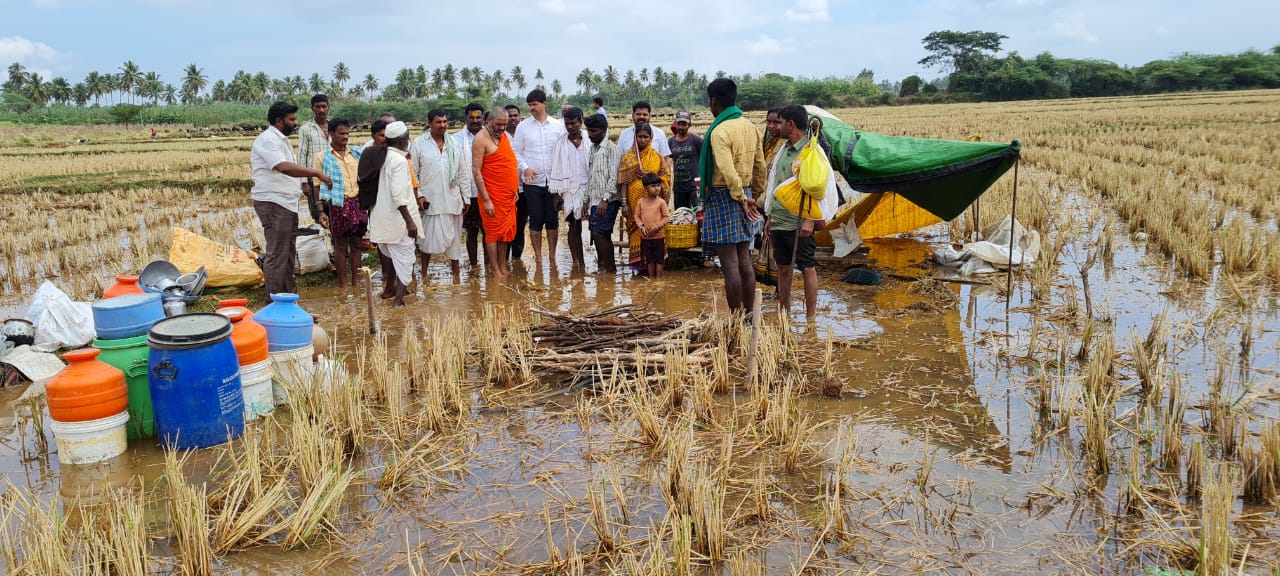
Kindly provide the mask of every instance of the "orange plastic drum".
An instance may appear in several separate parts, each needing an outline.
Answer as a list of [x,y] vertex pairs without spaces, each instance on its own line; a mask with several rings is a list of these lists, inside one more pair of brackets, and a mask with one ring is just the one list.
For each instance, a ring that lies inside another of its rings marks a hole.
[[245,309],[237,307],[220,308],[218,313],[228,318],[232,323],[232,332],[231,339],[237,354],[241,368],[265,361],[269,358],[269,349],[267,339],[267,331],[263,326],[252,320],[251,314]]
[[105,290],[102,297],[104,299],[130,294],[142,294],[146,292],[138,285],[139,277],[131,275],[117,275],[115,284]]
[[48,408],[51,417],[58,422],[85,422],[114,416],[128,409],[128,390],[125,375],[121,370],[96,359],[100,353],[99,349],[87,348],[68,352],[63,357],[69,364],[48,383],[46,390]]
[[229,299],[219,300],[218,303],[219,308],[216,312],[225,314],[223,310],[232,308],[237,309],[245,310],[247,319],[252,319],[254,315],[253,311],[247,308],[248,300],[247,298],[239,298],[237,299]]

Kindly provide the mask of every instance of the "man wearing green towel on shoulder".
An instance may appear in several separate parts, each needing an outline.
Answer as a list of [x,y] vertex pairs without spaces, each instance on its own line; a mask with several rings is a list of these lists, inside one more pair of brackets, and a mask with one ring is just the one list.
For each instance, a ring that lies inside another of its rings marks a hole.
[[700,159],[701,185],[700,192],[704,209],[704,218],[701,230],[704,244],[710,244],[719,258],[725,281],[726,298],[731,312],[741,311],[750,317],[754,304],[755,275],[750,253],[750,243],[753,237],[751,224],[762,217],[752,197],[753,192],[763,194],[765,190],[766,168],[760,133],[751,122],[742,117],[741,111],[736,105],[737,85],[729,78],[717,78],[707,85],[710,111],[717,117],[705,135]]

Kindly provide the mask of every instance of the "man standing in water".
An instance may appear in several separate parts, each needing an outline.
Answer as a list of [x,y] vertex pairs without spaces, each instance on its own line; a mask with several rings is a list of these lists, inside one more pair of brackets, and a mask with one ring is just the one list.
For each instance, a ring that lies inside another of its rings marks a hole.
[[407,155],[409,144],[408,127],[402,122],[393,122],[386,127],[386,155],[379,178],[378,198],[370,214],[369,229],[371,242],[377,243],[380,253],[391,261],[394,279],[382,278],[388,286],[394,281],[393,296],[393,306],[403,306],[408,285],[412,282],[415,247],[415,239],[419,236],[420,224]]
[[526,101],[530,110],[530,116],[520,123],[513,145],[519,163],[521,180],[529,217],[529,239],[533,246],[536,267],[542,266],[542,241],[545,230],[546,234],[549,261],[554,267],[558,236],[558,211],[563,198],[550,192],[548,178],[551,161],[552,150],[559,137],[565,133],[563,122],[547,114],[546,94],[541,90],[536,88],[528,94]]
[[[514,239],[509,245],[509,261],[518,261],[522,256],[525,243],[525,232],[528,220],[527,202],[523,187],[520,186],[517,191],[516,216],[516,234]],[[506,130],[509,139],[514,144],[518,127],[522,120],[520,108],[514,104],[507,104],[505,108],[508,119]]]
[[620,160],[620,152],[616,144],[608,138],[608,122],[603,115],[595,114],[584,119],[591,145],[588,158],[587,206],[590,232],[597,256],[598,271],[611,274],[616,273],[615,250],[611,236],[615,226],[621,203],[617,183],[618,167]]
[[[320,154],[328,149],[328,120],[329,104],[326,94],[315,94],[311,99],[311,109],[315,119],[299,128],[299,151],[298,156],[302,165],[308,168],[319,170],[321,166],[315,163]],[[311,217],[317,222],[321,221],[322,214],[318,206],[319,190],[310,177],[301,185],[307,200]]]
[[463,167],[468,172],[469,190],[463,190],[467,193],[468,201],[468,206],[464,215],[463,225],[466,235],[466,249],[470,266],[475,267],[478,263],[478,255],[479,239],[481,231],[481,211],[477,197],[477,186],[470,178],[471,162],[470,153],[475,136],[483,129],[484,125],[483,117],[484,113],[483,107],[478,103],[472,102],[464,109],[464,119],[465,127],[452,135],[459,150],[465,157]]
[[301,194],[298,178],[316,178],[328,186],[332,186],[332,180],[322,172],[297,163],[288,136],[297,129],[297,106],[283,102],[276,102],[269,108],[267,116],[269,127],[255,139],[250,152],[251,174],[254,184],[251,193],[254,209],[263,227],[266,246],[264,261],[265,286],[268,301],[272,293],[296,293],[297,289],[293,271],[296,258],[296,238],[299,202]]
[[420,254],[422,275],[425,280],[432,254],[442,254],[450,261],[451,271],[456,277],[460,271],[460,260],[465,253],[462,240],[463,228],[462,221],[469,202],[464,190],[470,188],[471,167],[468,156],[462,153],[456,140],[447,136],[448,118],[442,109],[432,109],[428,114],[428,131],[415,140],[412,147],[412,163],[420,184],[418,198],[422,216],[422,229],[417,243]]
[[762,218],[752,198],[752,191],[763,193],[766,175],[760,132],[743,115],[736,105],[737,87],[733,79],[717,78],[707,85],[710,110],[716,117],[705,136],[700,159],[702,204],[704,208],[704,219],[701,232],[705,243],[712,245],[720,260],[728,305],[732,313],[742,311],[749,316],[754,306],[755,275],[750,253],[750,243],[753,237],[750,224]]
[[509,275],[507,245],[514,239],[516,232],[515,202],[519,181],[518,162],[505,131],[508,120],[504,108],[496,107],[491,110],[484,130],[476,136],[472,149],[472,176],[477,185],[485,235],[486,258],[497,277],[504,278]]

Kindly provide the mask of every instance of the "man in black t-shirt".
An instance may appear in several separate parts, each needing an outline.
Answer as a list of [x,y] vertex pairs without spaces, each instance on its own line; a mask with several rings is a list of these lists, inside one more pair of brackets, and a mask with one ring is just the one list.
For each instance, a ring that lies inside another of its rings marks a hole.
[[673,168],[672,188],[673,192],[672,210],[684,207],[693,207],[698,204],[696,178],[698,173],[700,156],[703,139],[699,136],[690,132],[691,116],[688,111],[681,111],[676,114],[673,135],[668,140]]

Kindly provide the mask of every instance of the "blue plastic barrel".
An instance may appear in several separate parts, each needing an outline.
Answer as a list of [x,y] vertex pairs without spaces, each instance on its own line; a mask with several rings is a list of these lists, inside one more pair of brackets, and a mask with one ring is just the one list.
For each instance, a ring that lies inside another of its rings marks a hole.
[[164,445],[184,450],[210,447],[240,436],[244,428],[244,404],[237,354],[231,339],[232,323],[223,315],[208,313],[198,313],[172,317],[156,323],[149,332],[147,343],[150,349],[148,361],[149,381],[157,434]]
[[146,335],[154,324],[165,317],[160,294],[128,294],[93,302],[92,310],[96,333],[99,339],[108,340],[117,340]]
[[253,319],[266,328],[269,351],[276,352],[294,350],[313,345],[313,317],[297,304],[299,295],[290,293],[271,294],[272,303],[254,314]]

